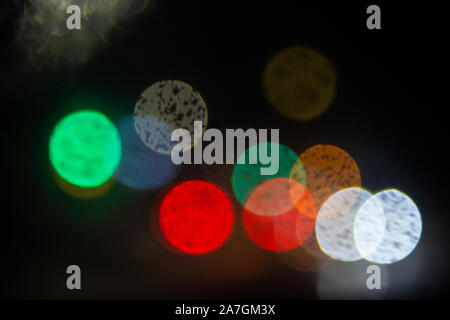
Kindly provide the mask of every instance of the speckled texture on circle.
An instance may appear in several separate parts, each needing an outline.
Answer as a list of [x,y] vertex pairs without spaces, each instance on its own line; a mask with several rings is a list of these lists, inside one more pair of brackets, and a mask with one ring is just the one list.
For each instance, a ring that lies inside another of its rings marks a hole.
[[335,259],[343,261],[356,261],[362,258],[356,247],[353,234],[353,229],[355,217],[363,203],[371,197],[370,193],[360,188],[349,188],[340,191],[331,196],[322,206],[317,217],[316,230],[317,240],[322,250],[326,254]]
[[[355,240],[362,256],[366,259],[370,261],[383,264],[388,263],[393,263],[402,260],[412,252],[419,241],[422,228],[421,216],[419,210],[412,200],[406,195],[397,190],[391,189],[376,194],[363,205],[355,221]],[[367,233],[369,230],[373,233],[376,229],[378,231],[375,235],[377,245],[366,246],[369,239]],[[375,224],[384,227],[382,231],[377,228],[372,228],[374,223],[367,223],[363,217],[371,216]],[[384,217],[380,217],[380,210],[382,215]],[[370,204],[375,202],[375,206]],[[373,217],[377,217],[374,221]]]
[[[171,137],[172,131],[179,128],[183,128],[189,131],[191,135],[192,146],[200,140],[202,134],[206,128],[207,122],[207,109],[204,101],[198,92],[189,85],[183,82],[176,80],[159,81],[152,85],[143,92],[134,109],[134,119],[136,132],[142,141],[151,149],[157,152],[165,154],[170,154],[173,147],[177,142],[172,142]],[[202,121],[202,130],[194,130],[194,121]],[[194,141],[194,131],[199,131],[195,133],[199,138]]]
[[302,166],[306,172],[306,186],[313,196],[319,209],[326,200],[334,193],[345,188],[356,187],[361,187],[361,177],[359,168],[356,162],[347,152],[340,148],[332,145],[316,145],[309,148],[300,155],[300,162],[295,164],[291,172],[291,179],[298,170],[295,166]]

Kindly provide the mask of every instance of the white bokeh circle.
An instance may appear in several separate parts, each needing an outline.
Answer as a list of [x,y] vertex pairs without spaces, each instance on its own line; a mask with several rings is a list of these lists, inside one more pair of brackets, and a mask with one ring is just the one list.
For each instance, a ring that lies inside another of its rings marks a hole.
[[[141,95],[134,108],[134,120],[136,132],[145,145],[154,151],[164,154],[170,154],[177,141],[171,141],[171,135],[174,130],[180,128],[188,130],[191,135],[191,147],[195,145],[201,138],[207,124],[207,110],[205,102],[199,93],[188,84],[177,80],[168,80],[155,83],[146,89]],[[194,127],[194,121],[201,121],[202,127]]]
[[378,193],[364,203],[360,209],[355,219],[354,234],[356,245],[362,257],[366,260],[381,264],[392,263],[402,260],[412,252],[419,241],[422,229],[422,222],[419,210],[413,201],[406,194],[394,189],[390,189]]
[[356,261],[362,258],[358,251],[354,240],[353,229],[355,218],[360,208],[372,195],[368,192],[360,188],[355,187],[341,190],[332,195],[322,206],[318,214],[316,224],[316,234],[317,240],[323,252],[335,259],[343,261]]

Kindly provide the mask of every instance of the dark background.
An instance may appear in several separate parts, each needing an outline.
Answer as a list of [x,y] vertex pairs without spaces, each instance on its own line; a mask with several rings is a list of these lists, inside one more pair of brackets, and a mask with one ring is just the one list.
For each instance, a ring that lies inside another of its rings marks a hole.
[[[0,25],[2,34],[2,162],[4,173],[2,220],[2,296],[6,298],[141,298],[169,299],[178,298],[317,298],[317,272],[298,272],[281,263],[276,255],[258,248],[247,239],[237,218],[234,234],[221,249],[203,256],[182,256],[169,251],[159,244],[148,227],[148,211],[157,192],[136,192],[117,184],[105,197],[83,202],[65,195],[53,181],[48,156],[48,139],[56,122],[75,108],[66,102],[75,96],[85,96],[98,101],[98,108],[114,121],[129,114],[141,92],[152,83],[165,79],[178,79],[189,83],[201,93],[208,106],[210,129],[239,125],[257,128],[280,128],[280,141],[298,153],[317,143],[338,145],[352,155],[359,165],[364,187],[371,191],[394,187],[408,194],[420,209],[423,221],[422,237],[415,251],[403,261],[388,267],[393,275],[417,267],[415,256],[420,255],[422,266],[409,281],[408,289],[388,291],[384,298],[440,298],[448,295],[449,209],[448,164],[448,58],[444,49],[446,40],[444,8],[428,2],[417,5],[406,2],[386,3],[377,1],[382,10],[382,30],[366,29],[366,8],[371,2],[350,3],[306,2],[206,2],[158,0],[153,8],[114,31],[108,46],[83,65],[36,71],[23,69],[20,56],[13,44],[21,8],[8,1],[2,4]],[[321,117],[306,123],[293,122],[279,116],[265,100],[261,88],[261,72],[267,60],[280,49],[295,44],[315,47],[332,59],[337,72],[337,93],[331,108]],[[77,292],[66,290],[66,267],[72,264],[81,266],[83,290]],[[204,170],[199,166],[185,166],[176,181],[204,178]]]

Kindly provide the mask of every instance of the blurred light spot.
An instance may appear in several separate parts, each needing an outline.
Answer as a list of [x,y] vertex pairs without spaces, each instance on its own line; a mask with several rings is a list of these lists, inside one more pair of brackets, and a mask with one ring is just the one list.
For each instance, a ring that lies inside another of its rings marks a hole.
[[104,115],[96,111],[88,111],[84,110],[73,113],[62,119],[56,126],[50,139],[49,150],[50,159],[54,168],[59,175],[70,183],[77,186],[90,188],[100,186],[113,176],[119,164],[121,156],[121,145],[119,133],[113,123]]
[[159,213],[159,220],[162,233],[171,245],[183,252],[191,254],[199,254],[211,252],[221,246],[229,236],[233,226],[234,218],[233,210],[230,202],[225,194],[217,187],[210,183],[202,181],[188,181],[180,184],[169,191],[162,202]]
[[62,191],[68,195],[75,198],[82,199],[92,199],[99,198],[105,195],[110,191],[113,186],[115,182],[113,178],[111,178],[103,184],[97,187],[88,188],[84,187],[79,187],[71,184],[59,176],[59,174],[52,168],[52,174],[55,181]]
[[133,116],[129,116],[119,121],[117,125],[122,143],[122,159],[116,174],[117,180],[129,187],[144,190],[151,190],[159,188],[173,180],[179,171],[179,166],[174,165],[171,160],[170,156],[161,154],[147,148],[137,135],[134,126]]
[[[86,63],[96,51],[107,46],[107,40],[111,31],[121,21],[135,16],[145,10],[149,6],[150,0],[34,0],[25,2],[23,15],[20,19],[18,25],[18,32],[15,43],[23,50],[28,61],[35,67],[54,66],[65,63],[76,64]],[[67,29],[66,22],[68,16],[66,12],[69,5],[76,5],[80,7],[82,16],[81,29],[74,32]]]
[[296,205],[300,212],[307,216],[314,218],[317,213],[314,201],[303,185],[287,178],[274,178],[264,182],[255,189],[249,198],[245,206],[248,210],[254,214],[266,216],[275,216],[291,210]]
[[393,263],[402,260],[412,252],[416,246],[420,238],[422,227],[421,215],[417,207],[411,199],[406,195],[395,189],[391,189],[376,194],[364,203],[360,209],[355,219],[354,234],[356,245],[362,257],[370,261],[378,263]]
[[[290,173],[292,176],[291,180],[304,185],[305,183],[305,173],[296,153],[286,146],[279,144],[279,172],[275,175],[261,175],[261,168],[266,166],[260,162],[259,157],[260,149],[266,149],[266,154],[270,156],[271,152],[271,143],[260,143],[249,147],[239,157],[233,168],[232,181],[232,185],[234,193],[241,204],[246,205],[247,201],[254,190],[265,181],[276,178],[289,178]],[[254,152],[258,155],[258,160],[256,164],[249,164],[249,155]],[[295,162],[297,165],[293,168]],[[293,195],[295,201],[295,192]]]
[[295,205],[291,199],[289,192],[291,185],[288,180],[279,179],[273,179],[267,181],[255,189],[246,204],[247,209],[255,214],[267,216],[276,216],[289,210]]
[[[251,194],[243,211],[243,220],[246,231],[252,240],[259,246],[265,249],[273,251],[280,252],[291,250],[303,244],[310,236],[314,230],[315,220],[308,216],[316,216],[312,213],[304,214],[308,211],[316,211],[314,200],[306,188],[300,184],[285,178],[274,178],[276,179],[266,181]],[[289,205],[290,200],[289,187],[290,184],[296,184],[301,195],[298,206]],[[287,199],[281,204],[276,204],[277,198],[265,197],[269,194],[263,189],[273,190],[274,185],[278,185],[281,190],[284,190],[284,195],[278,192],[277,195],[282,199]],[[249,210],[248,208],[256,208],[265,213],[264,215],[258,214]],[[296,207],[300,207],[304,210],[301,211]]]
[[332,64],[324,55],[312,49],[297,46],[281,49],[267,64],[264,71],[262,80],[264,93],[267,99],[275,108],[282,115],[292,120],[303,121],[308,121],[322,114],[328,108],[334,97],[335,93],[336,74]]
[[371,194],[364,190],[359,188],[349,188],[340,191],[331,196],[322,206],[318,214],[316,225],[316,232],[317,240],[322,250],[332,258],[344,261],[355,261],[362,258],[357,249],[354,241],[353,230],[355,217],[363,203],[371,197]]
[[304,168],[306,175],[306,187],[312,194],[316,202],[317,207],[320,208],[325,201],[333,194],[341,189],[353,187],[361,187],[361,178],[359,168],[354,159],[345,151],[335,146],[329,145],[316,145],[304,151],[300,156],[299,161],[292,166],[291,178],[295,177],[299,171],[298,167]]
[[[198,92],[188,84],[177,80],[159,81],[147,88],[141,95],[134,108],[134,118],[136,131],[141,140],[151,149],[159,153],[166,154],[171,154],[173,146],[178,143],[171,141],[171,133],[176,129],[183,128],[189,131],[191,135],[191,146],[194,146],[202,137],[207,125],[207,110],[205,102]],[[201,121],[203,125],[200,133],[200,128],[194,128],[194,121]]]
[[382,204],[379,197],[373,196],[363,204],[355,217],[354,228],[354,238],[357,249],[362,257],[365,258],[374,252],[383,239],[386,227],[386,218]]

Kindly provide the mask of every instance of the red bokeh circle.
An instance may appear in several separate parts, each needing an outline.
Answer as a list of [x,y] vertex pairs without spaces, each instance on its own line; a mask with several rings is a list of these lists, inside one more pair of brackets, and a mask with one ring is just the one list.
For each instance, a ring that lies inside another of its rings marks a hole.
[[194,180],[181,183],[169,191],[162,201],[159,212],[159,222],[162,233],[169,243],[177,249],[185,253],[192,254],[201,254],[210,252],[216,249],[222,245],[230,235],[234,221],[233,209],[231,204],[225,193],[213,184],[203,181]]

